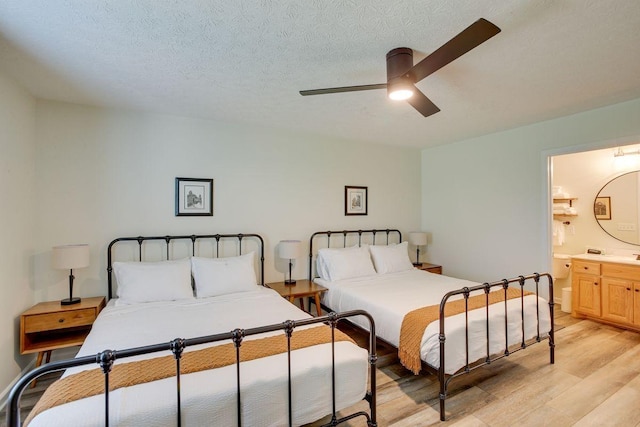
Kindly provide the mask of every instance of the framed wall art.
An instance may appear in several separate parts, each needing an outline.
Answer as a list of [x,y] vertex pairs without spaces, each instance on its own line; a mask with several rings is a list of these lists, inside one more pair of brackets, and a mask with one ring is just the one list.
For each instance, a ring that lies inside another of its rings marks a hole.
[[345,186],[345,215],[367,215],[368,207],[368,188],[360,186]]
[[191,178],[176,178],[175,183],[175,216],[213,216],[213,179]]
[[610,197],[596,197],[594,204],[594,213],[597,220],[611,220],[611,204]]

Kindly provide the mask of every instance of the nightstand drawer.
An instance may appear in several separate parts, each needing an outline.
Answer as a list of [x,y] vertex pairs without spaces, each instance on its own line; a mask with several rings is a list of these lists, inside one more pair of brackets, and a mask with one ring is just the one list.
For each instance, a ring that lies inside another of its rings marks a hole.
[[96,309],[89,308],[64,312],[50,313],[27,316],[24,318],[25,326],[24,333],[31,333],[83,326],[90,326],[96,320]]

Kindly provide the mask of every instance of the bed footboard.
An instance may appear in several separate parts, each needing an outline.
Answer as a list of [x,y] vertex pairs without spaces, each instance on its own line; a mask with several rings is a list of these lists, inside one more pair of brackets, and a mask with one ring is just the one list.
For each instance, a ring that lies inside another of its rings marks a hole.
[[325,316],[301,320],[288,320],[283,323],[248,329],[236,329],[230,332],[188,339],[175,339],[170,342],[124,350],[106,350],[94,355],[45,364],[24,375],[13,387],[9,396],[7,414],[7,427],[21,427],[20,412],[20,400],[25,388],[34,380],[45,374],[79,366],[96,364],[102,369],[104,381],[104,425],[109,426],[109,375],[116,360],[134,356],[170,350],[175,358],[176,398],[176,426],[182,426],[181,387],[181,362],[184,349],[191,346],[229,340],[234,344],[236,359],[234,364],[236,368],[236,401],[237,425],[242,426],[242,408],[241,404],[242,392],[240,385],[242,341],[246,337],[280,330],[285,334],[287,343],[288,367],[288,420],[289,426],[293,425],[291,358],[291,338],[294,330],[298,327],[315,324],[328,324],[331,328],[331,358],[332,404],[331,420],[325,426],[334,426],[358,417],[365,417],[368,426],[377,427],[376,414],[376,369],[377,359],[375,333],[370,334],[368,358],[369,368],[369,386],[364,398],[369,404],[369,412],[361,411],[339,418],[337,414],[336,393],[335,328],[340,320],[355,316],[363,316],[369,320],[371,331],[375,331],[374,319],[366,311],[358,310],[341,313],[331,313]]
[[[548,339],[549,344],[550,364],[554,364],[554,352],[555,348],[554,335],[554,319],[553,280],[550,274],[546,273],[542,274],[535,273],[531,275],[502,280],[473,287],[467,287],[447,293],[441,300],[439,315],[439,367],[430,371],[437,371],[440,388],[439,400],[440,404],[440,420],[445,422],[445,403],[447,395],[447,388],[451,380],[459,376],[470,372],[482,366],[490,364],[497,360],[508,356],[513,353],[526,348],[531,345]],[[453,374],[447,374],[445,363],[446,348],[445,319],[445,307],[449,299],[457,295],[462,295],[465,302],[465,335],[466,365]],[[483,291],[486,299],[486,357],[482,360],[470,360],[469,351],[469,300],[470,294],[475,291]],[[489,293],[495,288],[504,289],[504,324],[505,338],[504,347],[500,354],[490,350],[489,303]],[[507,291],[511,284],[516,284],[520,289],[520,311],[522,330],[520,343],[509,343],[507,303]],[[525,286],[531,282],[535,285],[536,307],[536,317],[535,321],[537,326],[535,337],[527,340],[525,336],[525,310],[524,306]],[[546,277],[548,282],[550,326],[550,331],[540,331],[539,288],[540,277]]]

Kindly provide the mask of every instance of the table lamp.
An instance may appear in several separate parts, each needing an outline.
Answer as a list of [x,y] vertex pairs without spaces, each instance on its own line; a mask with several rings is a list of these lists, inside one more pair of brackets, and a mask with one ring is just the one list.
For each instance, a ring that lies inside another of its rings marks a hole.
[[412,265],[416,266],[420,266],[421,264],[419,260],[420,246],[427,246],[427,233],[423,232],[409,232],[409,243],[416,246],[416,262]]
[[297,240],[283,240],[279,242],[279,248],[278,252],[280,258],[289,259],[289,278],[284,281],[285,285],[294,285],[297,281],[292,279],[291,275],[292,269],[292,260],[299,256],[300,252],[301,241]]
[[69,298],[61,300],[61,305],[69,305],[78,303],[82,300],[78,297],[73,297],[73,284],[74,278],[73,273],[73,269],[82,268],[89,266],[89,248],[88,244],[75,244],[71,245],[53,246],[52,262],[52,266],[57,269],[69,269]]

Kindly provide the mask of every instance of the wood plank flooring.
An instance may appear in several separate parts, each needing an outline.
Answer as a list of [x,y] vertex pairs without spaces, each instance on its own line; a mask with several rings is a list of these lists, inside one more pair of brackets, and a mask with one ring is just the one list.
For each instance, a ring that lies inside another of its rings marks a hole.
[[[446,405],[447,421],[439,422],[438,384],[433,375],[413,375],[399,364],[393,349],[379,345],[379,365],[377,375],[378,425],[392,427],[439,425],[460,427],[491,426],[640,426],[640,334],[585,320],[576,320],[557,309],[556,357],[554,366],[549,364],[548,342],[543,342],[452,381]],[[22,410],[27,413],[53,378],[38,381],[37,387],[26,392]],[[342,425],[349,426],[367,426],[362,417]],[[360,341],[366,339],[360,334],[348,330]],[[0,427],[5,427],[6,417],[2,411]],[[354,407],[367,409],[367,403],[363,402]],[[311,425],[317,427],[328,420],[324,419]]]

